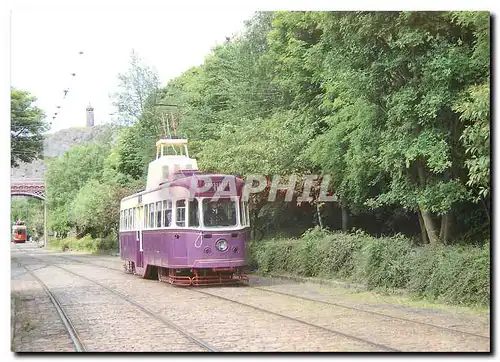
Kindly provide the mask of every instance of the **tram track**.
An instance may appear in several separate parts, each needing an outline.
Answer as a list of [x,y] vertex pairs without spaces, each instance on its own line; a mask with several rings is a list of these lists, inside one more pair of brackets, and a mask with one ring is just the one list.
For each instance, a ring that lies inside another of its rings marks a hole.
[[[38,261],[41,263],[58,268],[68,273],[93,283],[114,294],[120,297],[155,319],[160,321],[164,324],[181,334],[200,347],[209,352],[218,352],[215,348],[188,332],[178,325],[157,314],[128,296],[95,280],[74,272],[58,265],[40,259],[30,255],[27,257]],[[41,283],[44,283],[24,266],[23,267],[28,271]],[[117,269],[111,268],[106,268],[117,271]],[[51,257],[58,257],[60,256],[55,256],[51,255]],[[86,265],[91,263],[82,263]],[[19,261],[16,262],[21,265]]]
[[[272,290],[266,288],[248,285],[242,285],[243,288],[250,288],[263,291],[274,294],[281,295],[301,300],[323,304],[346,309],[377,316],[380,317],[387,318],[420,325],[455,334],[464,335],[480,338],[486,340],[490,340],[490,337],[474,333],[439,325],[408,318],[401,317],[390,314],[380,312],[372,311],[366,309],[349,306],[343,304],[319,300],[290,293]],[[55,257],[59,257],[64,259],[78,262],[83,264],[92,265],[111,270],[119,271],[120,269],[111,267],[89,262],[85,262],[71,257],[58,255],[54,255]]]
[[191,287],[187,287],[188,290],[205,295],[226,301],[227,301],[262,312],[272,315],[276,316],[311,327],[323,330],[340,336],[378,348],[382,349],[387,352],[400,352],[402,351],[382,344],[377,343],[358,337],[336,330],[311,323],[289,316],[271,311],[245,303],[210,293],[204,292],[198,289],[195,289]]
[[382,317],[389,318],[406,322],[414,323],[429,327],[435,328],[441,330],[454,333],[472,336],[488,340],[490,340],[490,337],[470,332],[463,331],[443,326],[436,325],[434,324],[401,317],[374,311],[372,311],[360,308],[348,306],[342,304],[324,301],[319,300],[305,297],[294,294],[278,291],[271,290],[261,287],[249,286],[250,288],[263,291],[274,294],[277,294],[294,298],[307,301],[343,308],[348,310],[352,310]]
[[65,328],[68,333],[73,344],[76,352],[86,352],[87,350],[84,343],[79,336],[77,331],[72,322],[61,305],[57,297],[53,294],[45,283],[41,279],[36,276],[32,270],[15,258],[11,258],[21,267],[40,284],[50,299],[56,310]]

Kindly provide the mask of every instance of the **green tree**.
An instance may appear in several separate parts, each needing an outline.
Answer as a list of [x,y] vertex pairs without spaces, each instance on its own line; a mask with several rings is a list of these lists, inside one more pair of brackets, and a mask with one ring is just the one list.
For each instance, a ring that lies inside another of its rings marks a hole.
[[141,116],[150,105],[148,102],[152,101],[154,104],[154,95],[158,92],[160,83],[159,78],[155,70],[145,64],[136,52],[132,51],[130,58],[129,68],[126,73],[122,73],[118,75],[120,90],[113,95],[114,100],[113,104],[117,109],[120,124],[131,125],[138,121]]
[[45,176],[47,191],[46,189],[47,204],[50,210],[49,217],[49,228],[62,234],[66,234],[71,228],[73,224],[69,215],[72,203],[80,189],[90,180],[94,180],[103,183],[103,176],[104,162],[110,151],[109,145],[101,143],[90,143],[79,146],[75,146],[66,151],[64,155],[56,159],[49,163]]
[[48,125],[44,120],[45,116],[42,110],[35,106],[36,98],[27,91],[12,89],[11,90],[11,167],[18,167],[19,162],[24,162],[29,163],[34,160],[42,157],[43,147],[43,133],[48,129]]
[[76,226],[78,233],[82,236],[89,233],[94,237],[104,237],[113,231],[117,232],[117,227],[119,218],[120,200],[117,187],[106,183],[102,183],[96,180],[89,180],[83,187],[79,189],[71,205],[70,212],[70,218],[72,223]]

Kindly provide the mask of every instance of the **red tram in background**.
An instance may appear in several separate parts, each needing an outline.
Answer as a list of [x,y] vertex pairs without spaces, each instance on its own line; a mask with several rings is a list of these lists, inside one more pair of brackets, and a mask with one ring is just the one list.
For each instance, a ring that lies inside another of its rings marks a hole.
[[19,220],[13,225],[12,230],[12,242],[15,243],[26,243],[27,239],[27,229],[25,225],[24,221]]

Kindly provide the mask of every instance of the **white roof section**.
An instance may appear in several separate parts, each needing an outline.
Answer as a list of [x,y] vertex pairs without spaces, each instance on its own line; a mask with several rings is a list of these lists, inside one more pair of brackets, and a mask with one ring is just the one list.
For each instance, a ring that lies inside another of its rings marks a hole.
[[183,145],[187,145],[188,141],[187,139],[160,139],[160,140],[156,142],[156,147],[158,147],[162,145],[170,146],[171,145],[177,145],[175,146]]

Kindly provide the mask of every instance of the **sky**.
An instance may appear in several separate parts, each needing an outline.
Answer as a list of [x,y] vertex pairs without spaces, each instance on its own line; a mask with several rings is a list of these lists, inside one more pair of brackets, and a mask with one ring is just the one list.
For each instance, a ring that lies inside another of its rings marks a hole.
[[[93,106],[95,125],[108,122],[117,115],[109,115],[115,112],[110,95],[118,90],[117,74],[126,72],[132,49],[136,51],[146,64],[155,67],[163,84],[193,66],[201,64],[214,45],[224,42],[225,37],[243,30],[245,20],[252,18],[253,11],[248,8],[242,10],[230,9],[226,11],[201,9],[172,9],[162,3],[151,7],[138,7],[120,10],[113,8],[99,10],[93,7],[70,9],[60,7],[35,9],[26,8],[12,9],[11,18],[11,86],[28,91],[38,98],[36,105],[43,109],[51,126],[50,133],[66,128],[86,125],[86,108],[89,103]],[[68,87],[69,91],[64,100],[64,91]],[[55,112],[59,112],[57,117],[52,119]]]

